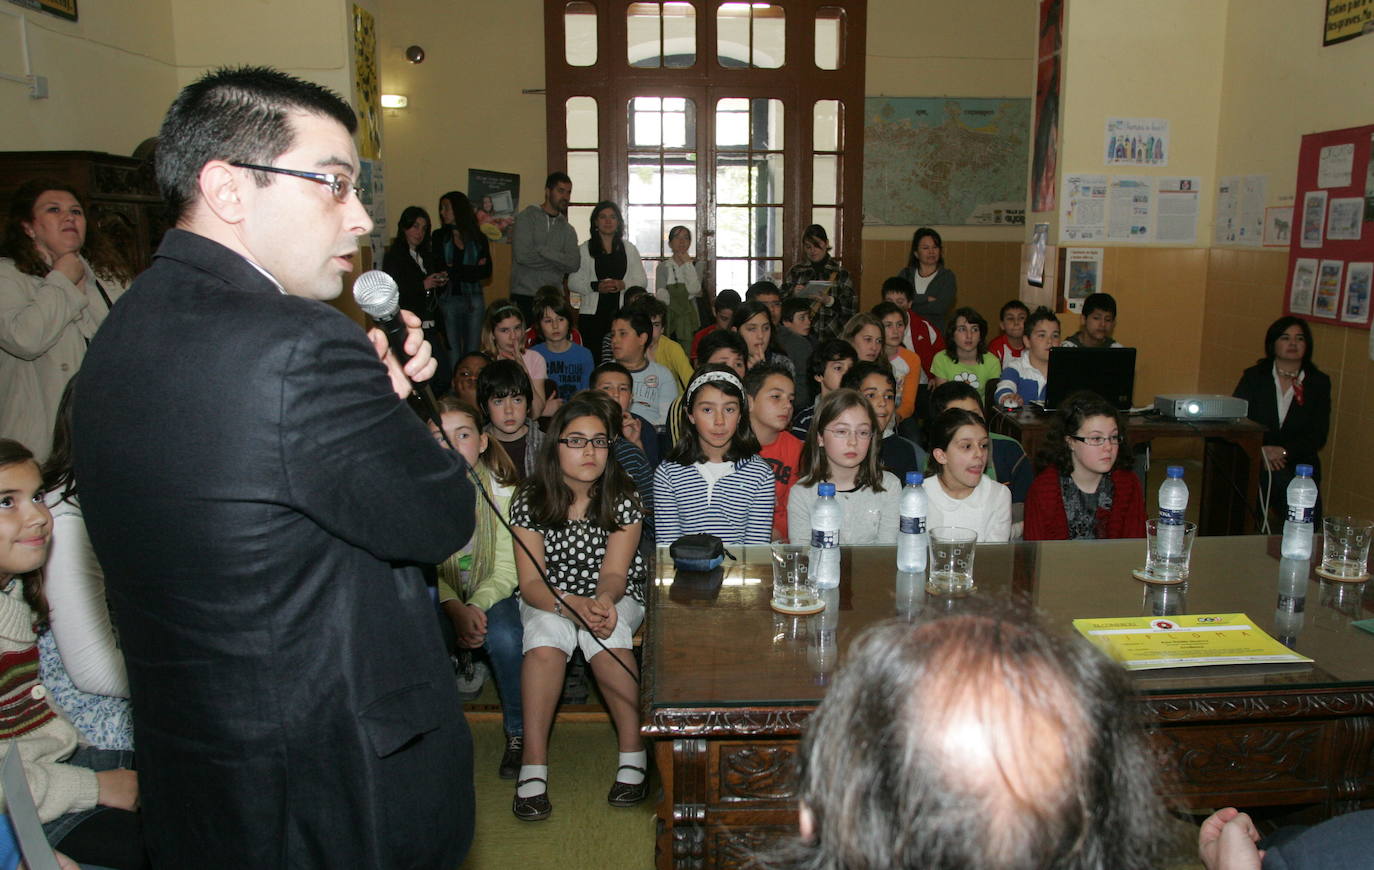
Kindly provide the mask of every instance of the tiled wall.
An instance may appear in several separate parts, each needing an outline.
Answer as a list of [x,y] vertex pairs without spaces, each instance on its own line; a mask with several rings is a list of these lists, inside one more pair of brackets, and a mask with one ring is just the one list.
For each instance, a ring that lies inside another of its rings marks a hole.
[[[1210,392],[1231,393],[1241,372],[1263,355],[1263,336],[1269,324],[1282,315],[1288,251],[1251,251],[1217,248],[1210,250],[1202,352],[1203,373],[1198,388]],[[1327,513],[1351,513],[1374,518],[1374,468],[1370,462],[1374,428],[1374,363],[1369,358],[1369,331],[1314,324],[1314,363],[1332,378],[1333,406],[1330,433],[1326,449],[1322,451],[1324,499]]]

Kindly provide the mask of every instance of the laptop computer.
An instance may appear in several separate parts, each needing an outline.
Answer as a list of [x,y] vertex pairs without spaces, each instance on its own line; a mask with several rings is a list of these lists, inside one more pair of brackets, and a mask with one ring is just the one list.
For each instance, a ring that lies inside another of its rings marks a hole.
[[1057,347],[1050,352],[1047,378],[1045,408],[1050,411],[1059,408],[1070,394],[1083,390],[1089,390],[1100,395],[1121,410],[1128,410],[1132,405],[1136,356],[1136,348],[1101,348]]

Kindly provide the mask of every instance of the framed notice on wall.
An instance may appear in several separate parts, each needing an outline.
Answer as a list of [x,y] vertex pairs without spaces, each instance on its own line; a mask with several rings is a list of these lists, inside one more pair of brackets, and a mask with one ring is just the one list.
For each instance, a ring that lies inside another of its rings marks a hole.
[[1374,161],[1370,161],[1374,143],[1374,125],[1304,135],[1300,150],[1292,228],[1285,227],[1291,237],[1285,312],[1322,322],[1357,328],[1370,328],[1370,286],[1374,260]]

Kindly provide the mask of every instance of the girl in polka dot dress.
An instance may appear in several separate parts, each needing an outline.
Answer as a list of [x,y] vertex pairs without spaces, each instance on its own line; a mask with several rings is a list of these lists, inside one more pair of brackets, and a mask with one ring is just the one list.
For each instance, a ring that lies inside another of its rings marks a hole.
[[[643,588],[647,568],[638,551],[643,514],[632,481],[616,460],[611,446],[621,435],[622,412],[618,404],[603,392],[583,391],[576,394],[554,415],[533,474],[518,489],[510,506],[510,519],[518,540],[515,550],[523,628],[522,692],[525,740],[513,811],[518,818],[531,821],[547,818],[553,809],[548,796],[548,738],[569,658],[580,647],[592,671],[618,733],[619,767],[607,801],[614,806],[633,806],[647,797],[647,757],[638,733],[637,670],[631,639],[643,618]],[[546,585],[535,565],[543,569],[553,589]]]

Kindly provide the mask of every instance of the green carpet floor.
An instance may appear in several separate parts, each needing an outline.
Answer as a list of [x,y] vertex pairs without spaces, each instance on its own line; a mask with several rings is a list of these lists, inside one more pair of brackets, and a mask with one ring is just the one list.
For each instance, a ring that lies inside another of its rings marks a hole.
[[600,870],[644,870],[653,866],[655,821],[654,812],[659,786],[657,775],[651,774],[650,798],[635,808],[613,808],[606,803],[606,794],[614,778],[617,756],[614,728],[607,722],[566,722],[556,724],[551,738],[549,791],[554,813],[542,822],[520,822],[510,811],[515,782],[498,779],[497,767],[505,743],[500,721],[471,722],[474,746],[477,805],[475,841],[462,870],[524,870],[596,868]]

